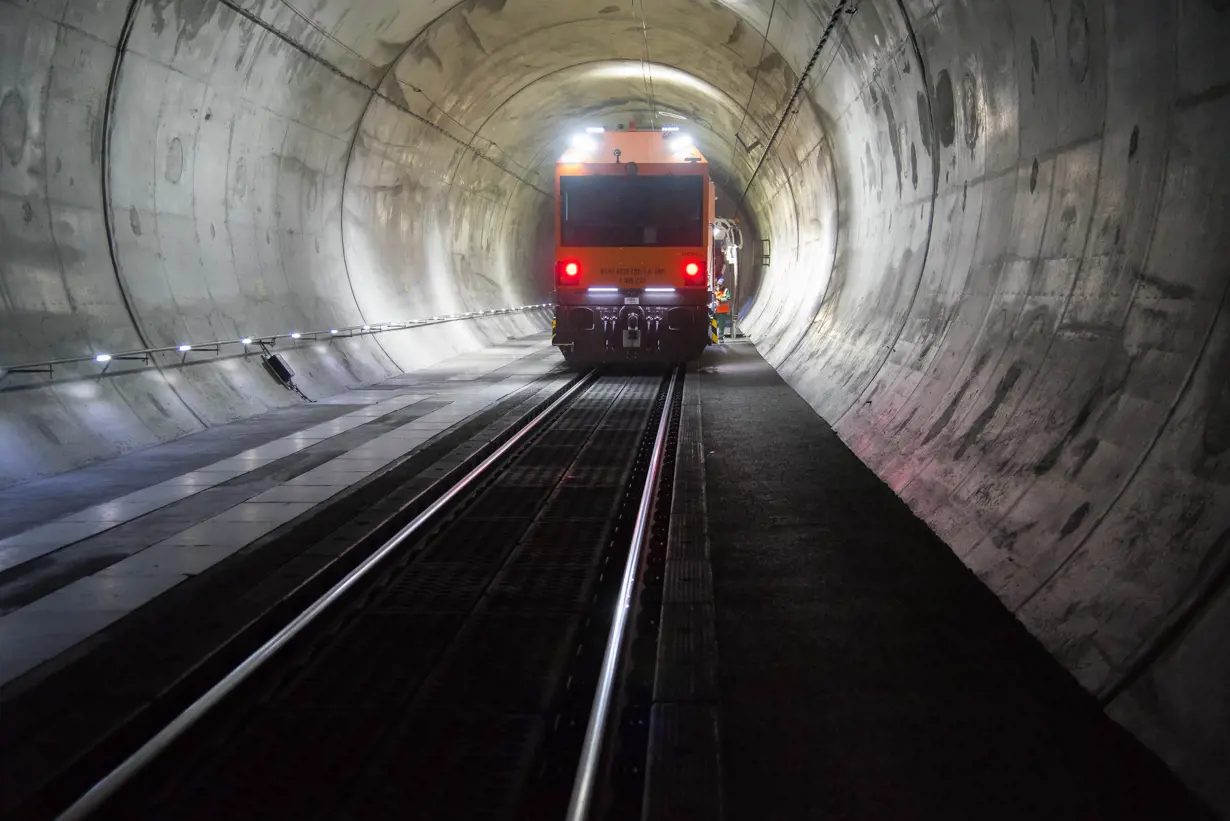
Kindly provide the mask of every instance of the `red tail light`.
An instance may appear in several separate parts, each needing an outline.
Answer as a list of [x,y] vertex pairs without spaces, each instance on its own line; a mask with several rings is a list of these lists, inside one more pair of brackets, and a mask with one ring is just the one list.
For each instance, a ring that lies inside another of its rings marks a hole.
[[705,262],[698,260],[686,260],[683,267],[684,284],[688,286],[703,286],[707,284],[706,270],[706,266]]
[[581,267],[579,263],[575,261],[557,261],[555,268],[557,286],[574,286],[579,284],[580,279]]

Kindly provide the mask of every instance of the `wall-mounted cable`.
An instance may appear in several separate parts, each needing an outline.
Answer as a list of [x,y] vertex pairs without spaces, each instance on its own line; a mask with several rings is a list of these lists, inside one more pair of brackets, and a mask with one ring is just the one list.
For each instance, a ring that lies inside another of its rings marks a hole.
[[740,207],[745,202],[746,197],[760,170],[783,130],[787,121],[794,110],[796,102],[801,94],[824,47],[829,40],[842,14],[848,11],[852,14],[857,10],[857,4],[851,9],[849,0],[839,0],[820,39],[796,84],[791,96],[787,102],[775,128],[740,197]]

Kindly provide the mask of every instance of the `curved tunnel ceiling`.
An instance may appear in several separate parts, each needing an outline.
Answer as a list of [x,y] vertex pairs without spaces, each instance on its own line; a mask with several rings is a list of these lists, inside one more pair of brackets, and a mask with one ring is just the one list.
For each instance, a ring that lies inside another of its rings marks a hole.
[[[1230,564],[1230,314],[1227,310],[1230,164],[1224,149],[1230,66],[1223,57],[1230,12],[1217,0],[858,0],[834,17],[837,0],[471,0],[453,5],[417,0],[142,0],[108,4],[0,2],[0,221],[4,361],[30,361],[163,344],[543,302],[550,296],[550,168],[569,132],[585,124],[682,116],[731,192],[751,184],[746,203],[772,253],[745,325],[766,357],[1107,708],[1221,807],[1230,800],[1211,763],[1230,756],[1227,568]],[[11,484],[290,402],[243,360],[187,368],[123,371],[97,383],[8,382],[0,393],[0,480]],[[544,316],[529,314],[293,350],[306,389],[322,395],[543,327]],[[792,112],[784,108],[830,22],[834,27]],[[764,150],[784,114],[787,124],[767,155]]]

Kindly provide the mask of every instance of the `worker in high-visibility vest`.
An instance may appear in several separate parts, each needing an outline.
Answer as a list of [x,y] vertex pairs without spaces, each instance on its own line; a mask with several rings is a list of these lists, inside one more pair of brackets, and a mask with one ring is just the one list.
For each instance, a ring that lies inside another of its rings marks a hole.
[[719,277],[716,282],[715,296],[717,304],[715,310],[716,317],[718,324],[718,330],[719,340],[728,337],[730,329],[730,302],[731,296],[729,290],[725,287],[723,278]]

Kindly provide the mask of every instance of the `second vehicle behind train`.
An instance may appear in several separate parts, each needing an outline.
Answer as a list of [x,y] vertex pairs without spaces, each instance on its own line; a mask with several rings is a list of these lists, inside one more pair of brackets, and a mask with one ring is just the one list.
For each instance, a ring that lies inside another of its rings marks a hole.
[[707,162],[688,137],[672,131],[591,131],[578,137],[556,166],[556,299],[553,340],[569,361],[585,363],[636,361],[679,362],[697,358],[712,338],[712,225],[714,214],[714,189]]

